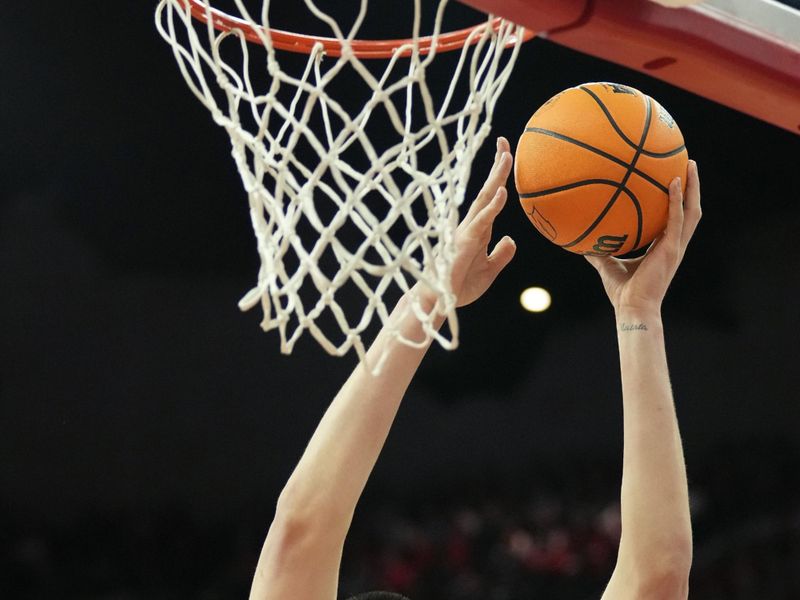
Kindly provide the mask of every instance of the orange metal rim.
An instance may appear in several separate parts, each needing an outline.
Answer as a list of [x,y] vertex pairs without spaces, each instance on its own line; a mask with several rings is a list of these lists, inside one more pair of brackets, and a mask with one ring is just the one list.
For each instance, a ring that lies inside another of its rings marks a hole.
[[[210,18],[212,26],[219,31],[226,32],[237,30],[250,42],[262,44],[265,31],[240,18],[231,16],[199,0],[182,0],[183,4],[188,4],[193,18],[207,24]],[[313,36],[294,33],[270,28],[267,32],[275,49],[298,53],[311,54],[315,46],[321,45],[326,55],[338,58],[342,53],[342,44],[335,38]],[[414,39],[360,40],[351,40],[350,45],[356,57],[365,59],[374,58],[391,58],[400,47],[413,45]],[[476,30],[486,26],[485,22],[475,26],[440,34],[435,41],[436,52],[446,52],[463,48],[467,42],[476,43],[481,36],[474,36],[470,41],[470,35]],[[428,54],[434,44],[433,36],[425,36],[418,39],[419,53]],[[495,31],[501,26],[502,18],[495,18],[489,23]],[[522,42],[527,41],[535,36],[535,32],[525,29]],[[408,56],[413,52],[410,48],[402,52],[400,56]]]

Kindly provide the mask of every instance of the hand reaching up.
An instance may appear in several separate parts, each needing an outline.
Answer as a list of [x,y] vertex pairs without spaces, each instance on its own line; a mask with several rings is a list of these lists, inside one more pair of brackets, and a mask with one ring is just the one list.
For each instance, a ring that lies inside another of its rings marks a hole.
[[509,144],[505,138],[501,137],[497,139],[497,150],[493,166],[480,192],[469,208],[467,214],[457,228],[455,237],[456,253],[452,274],[452,289],[457,298],[457,306],[464,306],[477,300],[491,285],[499,274],[513,258],[516,248],[514,241],[508,236],[503,237],[489,254],[488,249],[492,234],[492,226],[497,216],[505,205],[507,198],[505,183],[510,173],[512,162]]

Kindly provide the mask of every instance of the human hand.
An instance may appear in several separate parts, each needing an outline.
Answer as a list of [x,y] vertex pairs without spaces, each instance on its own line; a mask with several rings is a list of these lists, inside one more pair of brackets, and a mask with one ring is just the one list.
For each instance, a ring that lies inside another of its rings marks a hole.
[[670,185],[669,214],[666,229],[653,243],[642,257],[631,259],[619,259],[611,257],[586,256],[587,260],[596,268],[602,279],[605,290],[617,314],[624,311],[660,312],[661,304],[670,283],[682,260],[688,244],[701,218],[700,185],[696,161],[689,161],[685,199],[681,189],[680,179],[676,178]]
[[481,190],[456,230],[455,238],[456,256],[453,264],[451,281],[453,293],[456,295],[458,308],[476,301],[491,285],[499,274],[513,258],[516,248],[514,241],[508,236],[503,237],[488,254],[488,248],[495,219],[505,205],[507,198],[505,183],[510,173],[512,162],[509,143],[505,138],[499,137],[497,141],[497,150],[493,166]]

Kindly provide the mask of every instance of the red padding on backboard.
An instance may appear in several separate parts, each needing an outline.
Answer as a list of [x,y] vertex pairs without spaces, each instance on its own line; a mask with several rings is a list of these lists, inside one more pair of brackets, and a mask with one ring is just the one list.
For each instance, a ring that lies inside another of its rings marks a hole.
[[590,0],[559,0],[551,1],[511,0],[461,0],[466,4],[471,5],[480,10],[501,16],[515,23],[524,25],[529,29],[536,32],[545,32],[564,27],[568,27],[572,24],[581,22]]
[[645,0],[586,0],[582,18],[545,29],[537,26],[543,15],[553,14],[553,7],[562,5],[560,0],[516,0],[512,3],[502,0],[465,0],[481,10],[502,15],[546,34],[550,40],[569,47],[643,72],[793,132],[800,133],[800,54],[797,49],[752,30],[715,17],[713,13],[694,7],[670,9]]

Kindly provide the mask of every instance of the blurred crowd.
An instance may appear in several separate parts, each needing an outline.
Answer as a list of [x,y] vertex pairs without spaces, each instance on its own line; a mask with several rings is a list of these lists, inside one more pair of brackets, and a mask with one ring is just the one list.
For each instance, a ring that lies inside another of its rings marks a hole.
[[[620,532],[618,464],[583,462],[527,475],[525,481],[465,482],[463,487],[432,490],[423,498],[387,499],[373,492],[359,511],[345,549],[341,591],[343,596],[370,589],[389,589],[405,593],[415,600],[598,600],[614,565]],[[8,511],[0,517],[0,597],[12,599],[65,598],[120,600],[191,598],[201,600],[245,598],[267,523],[249,522],[239,514],[217,523],[189,516],[179,507],[154,511],[130,511],[114,514],[88,514],[71,524],[34,527],[22,524]],[[705,600],[787,600],[800,598],[800,464],[796,454],[778,443],[720,448],[705,464],[690,470],[695,551],[690,597]]]
[[[343,587],[348,591],[371,589],[397,590],[415,599],[468,600],[504,600],[546,598],[597,598],[614,565],[620,533],[620,516],[615,471],[599,469],[579,475],[583,469],[573,469],[569,479],[540,477],[528,492],[490,487],[491,493],[460,493],[443,502],[424,503],[420,506],[384,506],[354,528],[352,540],[348,546],[349,558],[343,573]],[[589,490],[595,486],[596,495],[593,499]]]

